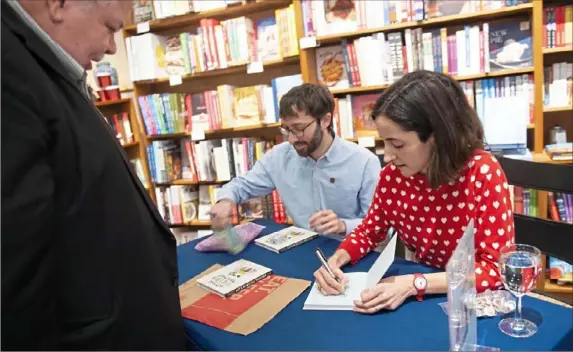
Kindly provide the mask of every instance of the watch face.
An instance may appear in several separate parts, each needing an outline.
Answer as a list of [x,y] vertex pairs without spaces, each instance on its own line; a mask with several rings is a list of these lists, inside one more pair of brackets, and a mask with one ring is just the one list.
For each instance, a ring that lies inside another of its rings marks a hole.
[[414,285],[416,289],[424,289],[426,286],[426,279],[422,277],[417,277],[414,281]]

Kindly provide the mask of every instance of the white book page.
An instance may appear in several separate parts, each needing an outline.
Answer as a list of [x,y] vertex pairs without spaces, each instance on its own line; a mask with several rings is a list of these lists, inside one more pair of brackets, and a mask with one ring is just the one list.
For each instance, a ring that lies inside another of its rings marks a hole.
[[396,247],[397,235],[394,235],[380,255],[372,266],[368,272],[366,277],[365,288],[373,288],[382,278],[394,260],[395,252]]
[[327,310],[352,310],[355,300],[360,300],[360,293],[365,289],[366,273],[364,272],[347,273],[345,275],[349,281],[346,291],[342,294],[337,296],[333,295],[324,296],[318,289],[316,281],[314,283],[302,309]]

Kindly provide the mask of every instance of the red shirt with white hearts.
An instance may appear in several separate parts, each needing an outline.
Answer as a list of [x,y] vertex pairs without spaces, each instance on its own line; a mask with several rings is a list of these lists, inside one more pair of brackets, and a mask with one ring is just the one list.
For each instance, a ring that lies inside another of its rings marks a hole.
[[431,189],[426,177],[420,174],[407,178],[392,164],[386,165],[380,173],[380,179],[370,209],[360,225],[344,239],[338,248],[347,250],[353,264],[364,256],[385,239],[389,228],[393,227],[400,238],[415,255],[417,262],[444,269],[465,229],[470,219],[474,219],[476,252],[476,287],[478,292],[502,287],[497,263],[500,248],[514,242],[514,226],[509,189],[505,175],[494,156],[487,152],[479,150],[474,153],[461,172],[457,180],[440,186],[436,189]]

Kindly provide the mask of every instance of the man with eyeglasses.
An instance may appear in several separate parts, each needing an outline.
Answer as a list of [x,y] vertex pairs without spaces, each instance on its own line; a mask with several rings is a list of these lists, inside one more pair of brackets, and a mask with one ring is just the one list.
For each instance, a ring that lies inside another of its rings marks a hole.
[[364,148],[335,136],[333,125],[334,100],[328,89],[324,86],[306,83],[292,89],[281,98],[279,112],[282,124],[281,133],[288,139],[288,143],[279,144],[263,156],[246,175],[235,178],[224,186],[217,195],[217,202],[211,209],[212,225],[215,230],[224,229],[232,223],[232,206],[252,198],[269,194],[276,189],[280,195],[288,213],[293,219],[296,226],[311,229],[321,234],[341,239],[358,225],[366,214],[375,190],[381,168],[380,160],[372,153]]

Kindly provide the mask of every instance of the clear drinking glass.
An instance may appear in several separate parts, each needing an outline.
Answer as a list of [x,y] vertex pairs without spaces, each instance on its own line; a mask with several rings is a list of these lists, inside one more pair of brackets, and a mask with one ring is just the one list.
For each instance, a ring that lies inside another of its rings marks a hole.
[[500,252],[499,265],[501,279],[506,289],[516,296],[517,300],[516,316],[511,318],[506,318],[500,321],[499,326],[500,330],[509,336],[522,338],[529,337],[535,334],[537,330],[537,326],[532,322],[521,317],[521,298],[533,288],[537,279],[541,273],[541,252],[535,247],[523,244],[511,244],[513,245],[503,247]]

